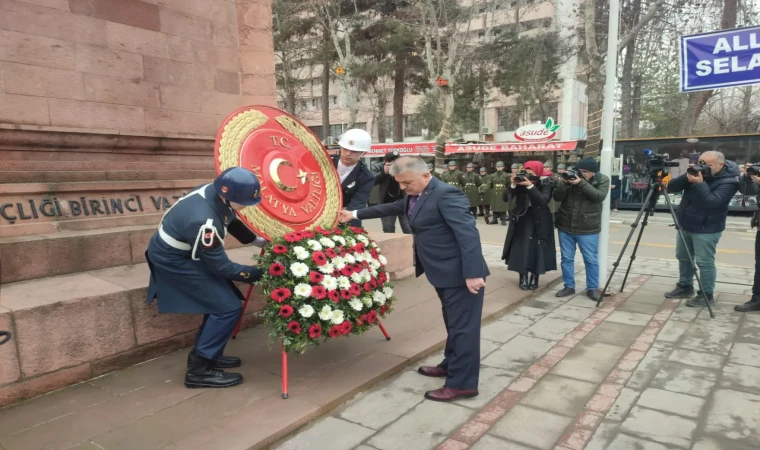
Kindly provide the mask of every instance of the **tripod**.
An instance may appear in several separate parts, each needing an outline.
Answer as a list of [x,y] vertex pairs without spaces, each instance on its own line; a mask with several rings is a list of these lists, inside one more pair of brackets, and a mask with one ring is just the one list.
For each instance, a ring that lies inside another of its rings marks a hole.
[[[645,229],[648,224],[648,217],[654,214],[655,208],[660,192],[665,192],[664,197],[675,228],[677,232],[678,238],[686,251],[698,284],[700,289],[700,293],[708,309],[711,319],[715,316],[704,291],[695,261],[687,245],[676,216],[674,208],[667,193],[666,185],[661,181],[666,174],[665,170],[661,169],[653,171],[650,181],[647,194],[643,204],[635,220],[631,225],[631,230],[616,261],[613,264],[613,269],[609,276],[602,292],[606,293],[613,277],[640,221],[641,225],[620,290],[621,293],[624,288],[637,252],[643,234]],[[599,307],[602,300],[602,296],[597,302],[596,306]]]

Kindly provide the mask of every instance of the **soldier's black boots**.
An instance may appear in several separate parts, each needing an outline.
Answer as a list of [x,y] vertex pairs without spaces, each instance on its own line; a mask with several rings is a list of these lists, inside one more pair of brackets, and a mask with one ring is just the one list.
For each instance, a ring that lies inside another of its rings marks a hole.
[[536,290],[538,287],[539,275],[531,273],[529,277],[528,289],[531,290]]
[[526,273],[522,273],[520,274],[519,283],[519,289],[524,290],[528,290],[529,288],[529,281],[528,274]]
[[735,306],[733,310],[740,312],[745,312],[756,311],[760,310],[760,296],[756,295],[753,295],[750,301],[744,304]]
[[241,374],[229,373],[212,368],[212,361],[195,354],[191,354],[189,367],[186,373],[185,384],[186,388],[223,388],[235,386],[241,383],[243,378]]
[[[222,357],[212,360],[211,361],[212,365],[211,367],[215,369],[225,369],[237,367],[241,366],[242,362],[240,358],[232,356],[220,356]],[[189,354],[187,360],[187,365],[188,369],[190,368],[192,356],[196,354],[194,347]]]

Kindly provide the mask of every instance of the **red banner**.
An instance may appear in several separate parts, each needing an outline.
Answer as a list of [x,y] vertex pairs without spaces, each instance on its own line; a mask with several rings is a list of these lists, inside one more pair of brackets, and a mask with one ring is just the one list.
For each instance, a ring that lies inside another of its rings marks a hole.
[[[575,150],[577,146],[577,141],[546,141],[548,142],[529,143],[513,142],[478,144],[446,144],[445,149],[445,154],[472,153],[528,152],[531,151],[560,151]],[[379,144],[372,145],[371,149],[366,156],[375,157],[380,157],[391,151],[397,151],[401,155],[411,155],[434,156],[435,152],[435,142],[419,142],[417,143],[401,143]]]

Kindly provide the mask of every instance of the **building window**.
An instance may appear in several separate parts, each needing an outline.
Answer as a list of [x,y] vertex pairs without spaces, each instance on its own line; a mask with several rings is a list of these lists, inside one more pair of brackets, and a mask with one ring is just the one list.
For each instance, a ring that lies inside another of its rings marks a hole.
[[386,139],[391,138],[393,138],[393,116],[385,116],[384,130]]
[[305,100],[301,100],[300,103],[301,109],[303,110],[307,110],[307,101]]
[[515,107],[503,107],[497,109],[497,113],[498,123],[497,131],[501,132],[506,131],[513,131],[519,128],[519,115]]
[[418,114],[404,115],[404,137],[411,137],[422,136],[422,125]]
[[333,96],[331,97],[332,101],[332,105],[337,105],[337,96]]
[[342,124],[336,124],[334,125],[330,125],[329,132],[329,136],[338,137],[342,135],[344,131],[344,125]]
[[355,129],[359,129],[367,131],[366,130],[366,122],[363,122],[359,123],[355,123],[354,128]]
[[544,109],[546,113],[543,112],[541,107],[537,104],[532,108],[529,118],[531,123],[541,122],[542,123],[546,121],[548,117],[552,117],[556,123],[557,121],[558,117],[558,102],[552,102],[544,105]]

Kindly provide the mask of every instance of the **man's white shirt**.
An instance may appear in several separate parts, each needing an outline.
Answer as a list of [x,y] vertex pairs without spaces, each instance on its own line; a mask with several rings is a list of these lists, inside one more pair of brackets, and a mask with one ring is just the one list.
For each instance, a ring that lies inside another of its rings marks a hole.
[[338,165],[337,167],[340,178],[341,184],[348,177],[357,166],[358,164],[352,165],[354,166],[348,167],[344,166],[341,161],[338,161]]

